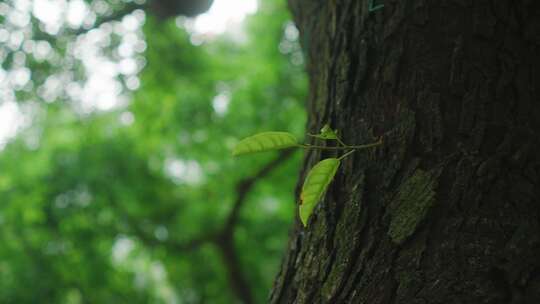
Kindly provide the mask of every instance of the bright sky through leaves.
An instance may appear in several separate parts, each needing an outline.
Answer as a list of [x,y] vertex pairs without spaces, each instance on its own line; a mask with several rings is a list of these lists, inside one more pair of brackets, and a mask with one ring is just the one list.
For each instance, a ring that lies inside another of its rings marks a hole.
[[[142,11],[138,10],[124,18],[119,25],[102,27],[78,38],[73,47],[74,56],[82,61],[88,77],[85,83],[78,83],[70,80],[68,75],[49,75],[41,91],[44,99],[51,102],[58,98],[64,89],[67,95],[78,103],[82,112],[89,112],[96,110],[106,111],[127,105],[127,99],[118,76],[122,74],[125,78],[125,87],[130,91],[137,89],[140,83],[137,75],[144,65],[136,54],[145,50],[145,43],[140,33],[145,17]],[[96,14],[90,10],[85,2],[80,0],[16,0],[15,4],[16,10],[10,11],[3,9],[9,20],[22,31],[29,26],[31,14],[42,23],[44,30],[50,34],[57,34],[62,25],[75,29],[92,23]],[[211,37],[225,32],[231,29],[238,31],[245,16],[257,12],[257,0],[215,0],[209,11],[189,21],[189,29],[195,37],[192,41],[197,43],[197,36]],[[24,126],[23,120],[28,120],[14,100],[14,95],[0,103],[0,148]],[[0,96],[10,94],[14,87],[24,87],[30,81],[30,70],[23,66],[8,73],[0,68],[0,89]],[[101,45],[106,45],[112,32],[121,33],[122,41],[117,53],[123,58],[116,63],[102,55]],[[0,29],[0,40],[8,40],[15,43],[21,32]],[[223,114],[227,107],[226,95],[217,95],[214,106],[219,114]],[[47,42],[38,42],[34,48],[37,54],[40,49],[51,48]],[[50,56],[50,50],[45,52],[45,57]]]
[[223,33],[228,29],[230,25],[241,23],[244,19],[246,15],[255,13],[257,9],[257,0],[215,0],[209,11],[195,18],[193,30],[197,33],[206,34],[219,34]]

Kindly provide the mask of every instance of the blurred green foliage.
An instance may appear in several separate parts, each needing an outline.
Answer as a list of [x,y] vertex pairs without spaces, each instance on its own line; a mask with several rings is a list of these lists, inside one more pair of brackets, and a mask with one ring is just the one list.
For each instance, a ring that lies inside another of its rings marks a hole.
[[[0,303],[237,303],[222,255],[214,242],[205,242],[193,249],[178,246],[221,230],[238,195],[237,185],[241,179],[252,175],[278,155],[271,153],[233,159],[229,151],[238,139],[265,130],[287,130],[301,137],[305,123],[303,104],[306,84],[295,41],[286,41],[285,29],[291,26],[284,1],[259,1],[259,11],[246,20],[246,39],[239,42],[224,36],[198,46],[191,44],[189,34],[172,20],[159,22],[148,13],[143,29],[146,49],[142,55],[146,63],[140,74],[140,87],[131,93],[127,105],[106,111],[80,111],[73,100],[60,96],[48,103],[40,99],[39,86],[50,74],[60,69],[75,71],[82,68],[76,62],[69,66],[60,67],[32,60],[30,54],[26,63],[32,73],[33,88],[17,91],[18,103],[33,99],[33,120],[0,151]],[[278,268],[296,208],[293,191],[302,154],[298,152],[263,179],[258,180],[246,199],[234,228],[234,244],[243,274],[251,287],[256,304],[264,302]],[[65,44],[76,34],[61,31],[57,36],[48,38],[52,46]],[[11,68],[8,60],[4,60],[1,67],[7,71]],[[64,54],[60,45],[56,51]]]

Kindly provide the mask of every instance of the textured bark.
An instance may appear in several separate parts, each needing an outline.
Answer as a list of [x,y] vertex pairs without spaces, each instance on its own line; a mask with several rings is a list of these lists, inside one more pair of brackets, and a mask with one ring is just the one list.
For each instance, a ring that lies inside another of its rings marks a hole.
[[[273,303],[540,303],[540,2],[535,0],[492,0],[384,1],[384,8],[369,12],[367,0],[290,0],[289,4],[300,32],[310,78],[308,133],[316,133],[326,121],[340,131],[347,144],[363,144],[384,135],[384,145],[371,151],[358,152],[344,160],[333,183],[312,216],[307,229],[295,226],[285,258],[270,297]],[[305,158],[304,173],[319,160],[330,155],[326,152],[310,151]]]

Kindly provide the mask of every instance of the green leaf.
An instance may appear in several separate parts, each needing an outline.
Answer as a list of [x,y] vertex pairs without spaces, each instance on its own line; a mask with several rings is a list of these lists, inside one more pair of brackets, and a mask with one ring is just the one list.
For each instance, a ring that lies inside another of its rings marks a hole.
[[337,132],[331,128],[328,124],[325,124],[321,130],[320,129],[320,134],[315,135],[313,134],[308,134],[309,136],[321,139],[337,139]]
[[327,139],[337,139],[337,132],[331,128],[328,124],[325,124],[321,130],[319,135]]
[[340,164],[340,160],[336,158],[330,158],[321,161],[314,166],[308,174],[303,186],[301,194],[301,203],[299,208],[300,218],[305,227],[307,225],[308,219],[324,193],[333,179]]
[[296,146],[298,145],[297,139],[291,133],[285,132],[263,132],[246,138],[240,141],[235,147],[232,152],[233,156],[251,153],[261,152],[286,148]]

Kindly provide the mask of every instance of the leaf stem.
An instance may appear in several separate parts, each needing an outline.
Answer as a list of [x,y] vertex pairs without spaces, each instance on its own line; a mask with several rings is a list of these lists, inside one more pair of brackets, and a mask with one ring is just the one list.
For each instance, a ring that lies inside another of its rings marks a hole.
[[377,141],[378,142],[362,145],[347,145],[343,144],[343,146],[333,147],[322,146],[305,144],[298,144],[297,147],[308,149],[312,149],[331,150],[349,150],[351,149],[356,150],[369,148],[378,146],[382,144],[382,138]]
[[341,161],[343,159],[349,155],[357,151],[358,150],[354,150],[354,149],[346,153],[337,159]]
[[352,148],[337,146],[339,147],[330,147],[314,145],[302,144],[298,144],[297,147],[308,149],[312,149],[329,150],[347,150]]
[[340,138],[336,136],[336,138],[337,142],[343,146],[344,147],[348,146],[340,139]]

